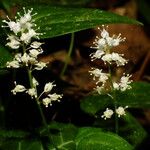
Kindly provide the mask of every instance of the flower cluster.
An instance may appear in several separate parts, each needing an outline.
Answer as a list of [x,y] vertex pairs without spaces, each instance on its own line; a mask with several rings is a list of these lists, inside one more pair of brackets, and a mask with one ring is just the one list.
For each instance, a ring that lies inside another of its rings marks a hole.
[[[105,120],[111,118],[114,113],[114,111],[112,109],[106,108],[106,111],[104,111],[102,116],[101,117],[105,119]],[[124,107],[120,106],[115,110],[115,112],[118,116],[119,117],[124,116],[122,115],[126,115],[125,109],[129,107],[127,106]]]
[[[119,54],[115,52],[112,51],[112,48],[118,46],[120,43],[121,42],[125,41],[125,38],[121,38],[121,34],[120,33],[117,37],[116,35],[111,36],[105,28],[103,25],[101,30],[101,28],[97,28],[100,30],[101,33],[99,38],[99,36],[96,36],[96,38],[94,42],[93,41],[94,46],[90,48],[92,48],[96,49],[96,51],[90,54],[91,60],[92,61],[96,60],[97,59],[101,59],[104,63],[104,64],[109,66],[109,73],[105,73],[102,69],[94,68],[91,69],[90,74],[91,75],[93,76],[93,80],[96,80],[96,87],[95,89],[98,94],[102,94],[103,91],[107,91],[105,89],[106,86],[105,85],[108,81],[109,84],[107,86],[110,85],[110,89],[115,90],[119,90],[123,92],[124,91],[128,89],[131,89],[130,82],[131,84],[132,80],[130,80],[131,75],[127,74],[128,75],[123,74],[123,75],[118,82],[112,81],[112,76],[110,68],[111,68],[111,65],[115,65],[118,67],[126,65],[129,62],[124,58],[122,57],[124,56],[123,54]],[[110,109],[108,107],[102,116],[102,118],[106,119],[107,118],[111,118],[114,112]],[[124,111],[126,107],[124,108],[120,106],[119,108],[114,111],[118,114],[118,117],[125,114],[125,111]]]
[[[22,14],[18,13],[18,17],[15,18],[15,21],[12,21],[7,15],[7,20],[3,20],[4,23],[8,25],[4,26],[1,27],[7,27],[9,28],[11,32],[8,36],[7,40],[8,40],[7,46],[8,46],[12,49],[17,49],[18,53],[16,53],[12,61],[7,62],[6,65],[7,68],[15,68],[26,67],[29,73],[31,74],[30,81],[31,88],[28,89],[24,86],[16,83],[16,80],[15,83],[15,88],[11,91],[14,95],[19,92],[24,92],[31,96],[31,98],[35,98],[37,101],[44,94],[48,96],[45,98],[43,98],[42,102],[47,108],[49,104],[52,105],[52,101],[60,101],[60,98],[62,98],[62,95],[56,94],[57,93],[49,94],[54,86],[57,86],[52,82],[46,83],[46,84],[42,93],[38,97],[37,91],[37,87],[39,84],[37,80],[32,76],[32,72],[35,70],[41,70],[47,66],[47,63],[38,60],[38,56],[43,53],[43,51],[41,47],[42,43],[36,40],[34,41],[31,39],[39,39],[39,35],[42,35],[42,33],[38,33],[35,31],[39,29],[33,29],[37,26],[32,18],[36,13],[35,14],[31,14],[33,10],[34,9],[31,9],[27,11],[23,7],[24,13],[21,17],[21,15]],[[19,50],[23,49],[22,50],[22,51]]]

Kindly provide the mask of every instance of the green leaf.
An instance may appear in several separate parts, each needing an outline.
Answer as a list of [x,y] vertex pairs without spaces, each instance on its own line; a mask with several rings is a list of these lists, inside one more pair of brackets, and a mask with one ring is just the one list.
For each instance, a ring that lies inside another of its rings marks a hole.
[[25,138],[30,135],[29,134],[28,132],[20,131],[15,130],[17,131],[12,130],[8,130],[0,129],[0,137],[1,141],[3,138],[4,140],[7,139],[11,139],[15,138],[13,139],[18,138]]
[[[54,142],[50,143],[49,148],[49,149],[54,150],[55,150],[55,146],[56,147],[60,150],[75,150],[76,146],[76,144],[74,140],[75,137],[77,133],[77,129],[74,125],[70,124],[66,124],[53,122],[49,126],[51,136],[51,140]],[[49,134],[46,131],[46,129],[43,129],[41,131],[40,130],[41,136]]]
[[131,114],[127,113],[126,114],[123,118],[124,122],[125,122],[123,126],[122,124],[119,129],[119,132],[122,137],[123,137],[130,143],[135,147],[137,146],[146,138],[147,134],[146,132],[140,124]]
[[77,145],[76,150],[132,150],[133,148],[129,143],[122,138],[117,135],[114,134],[109,132],[102,132],[101,129],[95,128],[88,128],[84,127],[79,129],[79,132],[76,138],[76,143]]
[[[124,92],[116,92],[117,101],[118,105],[124,106],[128,106],[131,108],[150,108],[150,84],[148,83],[140,82],[136,82],[131,85],[132,87],[132,89]],[[80,103],[81,108],[83,111],[92,115],[96,114],[97,112],[106,108],[106,107],[110,107],[113,106],[113,101],[111,97],[107,95],[90,95],[81,100],[81,105]]]
[[2,150],[43,150],[43,148],[41,142],[34,140],[27,140],[19,141],[13,140],[15,141],[7,141],[3,142],[3,143],[0,147]]
[[7,61],[13,60],[12,59],[12,55],[7,51],[9,50],[4,47],[0,46],[0,58],[1,56],[0,63],[0,68],[6,67],[5,66]]
[[39,6],[34,6],[34,12],[35,12],[39,13],[34,17],[35,22],[40,28],[39,32],[44,33],[46,33],[40,36],[42,38],[48,38],[66,34],[83,30],[90,28],[92,28],[96,26],[104,24],[117,23],[139,24],[141,24],[141,23],[135,20],[128,18],[124,16],[119,16],[119,15],[104,11],[96,9],[82,8],[55,7],[51,7],[43,5]]
[[33,1],[29,0],[2,0],[2,2],[5,1],[10,5],[16,5],[18,4],[22,6],[26,6],[38,4],[41,5],[41,4],[56,5],[63,5],[67,6],[65,5],[69,6],[67,5],[71,6],[73,5],[74,6],[80,6],[85,4],[89,2],[91,0],[75,0],[77,1],[71,0],[56,0],[58,1],[54,0],[31,0]]

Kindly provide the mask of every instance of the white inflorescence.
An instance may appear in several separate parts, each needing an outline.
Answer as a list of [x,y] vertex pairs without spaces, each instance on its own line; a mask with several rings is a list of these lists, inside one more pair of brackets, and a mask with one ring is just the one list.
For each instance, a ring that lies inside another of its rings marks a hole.
[[111,118],[114,112],[112,112],[114,111],[108,108],[106,108],[106,111],[104,111],[102,116],[101,117],[105,119],[105,120]]
[[[41,70],[47,67],[47,63],[39,61],[38,56],[43,53],[43,51],[41,47],[42,43],[38,41],[33,41],[33,37],[35,39],[39,39],[39,35],[42,35],[42,33],[38,33],[36,32],[38,28],[35,30],[36,25],[32,17],[37,14],[32,14],[33,8],[30,8],[32,9],[26,11],[23,7],[24,13],[22,16],[19,12],[18,15],[20,17],[16,17],[14,21],[12,21],[7,15],[7,20],[3,20],[3,21],[6,25],[1,27],[5,27],[10,29],[11,33],[7,36],[8,43],[5,45],[8,46],[12,49],[18,49],[22,48],[23,52],[16,53],[12,61],[7,62],[6,65],[7,68],[14,68],[27,67],[31,72],[35,70]],[[44,91],[40,94],[39,98],[37,93],[37,89],[36,89],[39,84],[37,80],[33,77],[32,78],[32,87],[28,89],[25,88],[25,86],[19,84],[17,85],[15,81],[15,88],[11,91],[14,95],[19,92],[24,92],[31,96],[31,98],[35,98],[39,100],[40,97],[44,94],[44,95],[48,94],[47,97],[42,100],[42,102],[47,108],[49,104],[52,105],[51,101],[60,101],[61,97],[63,96],[55,93],[54,94],[50,94],[51,91],[54,86],[57,86],[51,82],[45,84]]]
[[[104,25],[103,24],[102,29],[98,28],[100,31],[100,37],[98,36],[96,36],[96,38],[94,42],[93,41],[94,46],[90,48],[92,48],[96,49],[96,51],[90,54],[91,60],[92,61],[96,60],[97,59],[101,59],[104,63],[106,65],[112,65],[116,64],[117,67],[126,65],[128,62],[129,61],[124,58],[123,59],[124,54],[119,54],[115,52],[112,52],[111,48],[118,46],[121,42],[125,41],[125,38],[121,38],[121,34],[117,35],[110,36],[109,32],[105,29]],[[131,85],[129,84],[133,81],[131,79],[130,81],[131,75],[127,74],[127,75],[124,74],[120,79],[120,81],[116,82],[112,81],[111,75],[109,71],[109,73],[104,73],[102,69],[94,68],[93,67],[91,71],[89,71],[91,76],[92,74],[93,76],[93,80],[96,80],[96,86],[95,90],[98,94],[102,94],[105,90],[106,91],[105,87],[106,81],[111,82],[109,86],[110,86],[110,89],[114,90],[118,90],[122,91],[122,92],[126,90],[131,89]],[[101,117],[105,119],[110,118],[113,114],[113,110],[107,108],[103,115]],[[124,108],[120,106],[114,112],[118,114],[118,117],[125,115],[125,110],[127,107]],[[113,98],[110,94],[107,95],[109,95]],[[109,26],[105,27],[108,28],[108,27]]]
[[128,106],[124,107],[121,106],[119,107],[114,111],[117,113],[118,117],[123,116],[121,115],[126,115],[125,109],[129,107]]

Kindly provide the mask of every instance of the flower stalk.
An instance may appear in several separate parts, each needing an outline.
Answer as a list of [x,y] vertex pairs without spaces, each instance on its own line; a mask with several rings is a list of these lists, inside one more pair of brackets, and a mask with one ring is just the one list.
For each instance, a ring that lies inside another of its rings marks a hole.
[[[116,94],[116,92],[117,90],[122,92],[127,90],[130,89],[131,89],[130,83],[133,81],[128,79],[132,76],[128,74],[127,75],[123,74],[123,75],[120,79],[120,81],[115,82],[113,79],[112,68],[115,64],[118,67],[126,65],[128,61],[124,58],[122,57],[124,56],[123,54],[119,54],[115,52],[112,51],[112,48],[118,46],[121,42],[125,41],[125,38],[121,38],[121,34],[120,33],[117,37],[116,35],[111,36],[105,28],[103,25],[101,30],[101,28],[97,28],[100,30],[101,34],[100,35],[102,36],[96,36],[96,38],[94,42],[93,41],[94,46],[90,47],[97,50],[96,51],[90,54],[91,60],[92,61],[96,60],[97,59],[101,59],[104,63],[104,64],[108,66],[108,73],[103,72],[103,70],[102,69],[94,68],[90,71],[90,75],[93,75],[93,80],[96,80],[96,86],[95,91],[99,93],[97,94],[106,94],[111,97],[112,100],[114,105],[114,110],[107,108],[106,109],[101,117],[105,119],[110,119],[114,113],[115,115],[115,131],[118,135],[119,129],[118,117],[125,115],[125,109],[129,107],[128,106],[124,107],[120,106],[118,108],[118,100]],[[108,87],[109,85],[109,89]]]

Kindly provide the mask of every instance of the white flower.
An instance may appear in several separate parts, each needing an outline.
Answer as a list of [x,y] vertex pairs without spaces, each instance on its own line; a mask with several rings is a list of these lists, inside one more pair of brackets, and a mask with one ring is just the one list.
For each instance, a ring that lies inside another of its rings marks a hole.
[[18,85],[20,84],[16,85],[16,82],[15,83],[16,86],[15,87],[13,90],[10,91],[15,95],[17,95],[15,94],[19,92],[23,92],[27,89],[22,85]]
[[33,8],[30,8],[32,9],[27,11],[27,13],[24,7],[23,8],[24,12],[24,16],[21,16],[20,20],[20,24],[26,24],[26,23],[31,21],[32,17],[31,12],[32,14]]
[[114,53],[114,52],[110,54],[104,54],[106,55],[102,56],[102,60],[106,63],[106,62],[110,64],[112,64],[112,62],[114,62],[118,65],[116,66],[124,66],[127,62],[127,60],[122,57],[123,54]]
[[7,68],[19,68],[20,66],[19,62],[15,60],[14,60],[10,62],[7,62],[6,64]]
[[112,55],[110,54],[105,54],[104,57],[103,55],[101,59],[106,63],[107,61],[110,65],[112,62]]
[[54,86],[55,86],[57,85],[53,84],[53,82],[49,82],[45,84],[44,91],[46,93],[51,91]]
[[35,49],[39,48],[43,43],[35,41],[33,42],[32,42],[30,46]]
[[56,101],[60,102],[60,98],[62,98],[62,95],[60,95],[55,93],[53,94],[49,94],[48,97],[47,97],[42,100],[44,106],[45,104],[45,107],[48,107],[48,105],[52,106],[52,101]]
[[93,89],[97,92],[99,93],[97,94],[102,94],[102,93],[104,90],[104,86],[103,85],[101,86],[95,86],[97,87]]
[[113,83],[113,87],[115,90],[119,90],[120,89],[120,85],[118,83],[114,82]]
[[110,47],[114,47],[119,45],[121,43],[119,42],[125,41],[125,38],[121,38],[121,34],[117,35],[119,36],[113,35],[111,38],[110,36],[108,32],[108,30],[107,32],[104,26],[103,24],[103,28],[102,30],[99,28],[98,28],[101,32],[101,38],[97,36],[96,37],[95,41],[92,43],[96,45],[95,46],[91,48],[99,49],[97,50],[101,49],[105,50],[105,48]]
[[34,88],[35,87],[39,85],[38,81],[33,77],[32,81],[33,83]]
[[60,102],[60,100],[58,99],[62,98],[62,95],[61,95],[54,93],[53,94],[49,94],[48,96],[51,100],[52,101],[56,101]]
[[44,107],[48,107],[48,105],[52,106],[51,99],[47,97],[42,100],[43,104],[44,105],[46,106]]
[[103,50],[98,50],[94,53],[92,53],[90,54],[91,58],[92,61],[96,59],[100,59],[101,58],[103,54],[105,54]]
[[8,16],[6,17],[10,20],[9,21],[4,20],[2,21],[8,25],[9,26],[1,26],[4,27],[9,27],[11,31],[12,31],[16,34],[21,31],[21,26],[19,22],[17,22],[11,21]]
[[94,75],[93,79],[94,81],[97,76],[98,80],[96,84],[98,84],[100,82],[105,83],[108,78],[108,74],[106,73],[102,73],[102,69],[95,68],[97,69],[92,68],[93,70],[88,72],[90,72],[90,75]]
[[6,46],[8,46],[13,49],[18,49],[20,46],[20,42],[19,42],[17,37],[12,35],[9,35],[7,39],[8,40],[9,40],[11,41],[7,43]]
[[125,38],[121,38],[121,33],[117,36],[113,35],[112,37],[106,37],[106,39],[108,46],[113,47],[117,46],[121,43],[119,42],[125,41]]
[[28,63],[30,59],[30,56],[26,53],[25,52],[21,58],[21,60],[27,67],[28,65]]
[[106,108],[106,111],[104,111],[102,116],[100,116],[106,120],[107,118],[111,118],[114,112],[112,112],[114,111],[108,108]]
[[[107,30],[106,30],[104,25],[102,25],[103,29],[102,31],[100,28],[98,28],[101,32],[101,37],[104,39],[110,36],[109,35],[109,34]],[[108,26],[105,27],[108,28]]]
[[19,62],[21,62],[21,57],[22,57],[21,53],[17,53],[14,57],[14,61],[15,60]]
[[29,55],[32,57],[37,58],[38,55],[42,53],[43,52],[35,49],[31,49],[30,51],[29,49]]
[[129,107],[128,106],[124,107],[124,108],[120,106],[114,111],[118,114],[118,118],[119,117],[123,115],[126,115],[125,109]]
[[122,57],[124,55],[122,54],[114,53],[114,51],[111,55],[112,59],[112,61],[115,61],[118,67],[119,66],[124,66],[128,61]]
[[31,97],[32,98],[37,98],[37,92],[35,88],[31,88],[27,90],[26,93],[28,93]]
[[132,88],[130,84],[132,81],[133,80],[129,80],[131,76],[132,75],[127,74],[126,76],[122,76],[120,82],[120,90],[123,91],[128,90],[126,89],[131,89]]
[[34,65],[37,66],[33,69],[40,70],[42,70],[45,66],[46,68],[46,63],[42,62],[39,62]]

